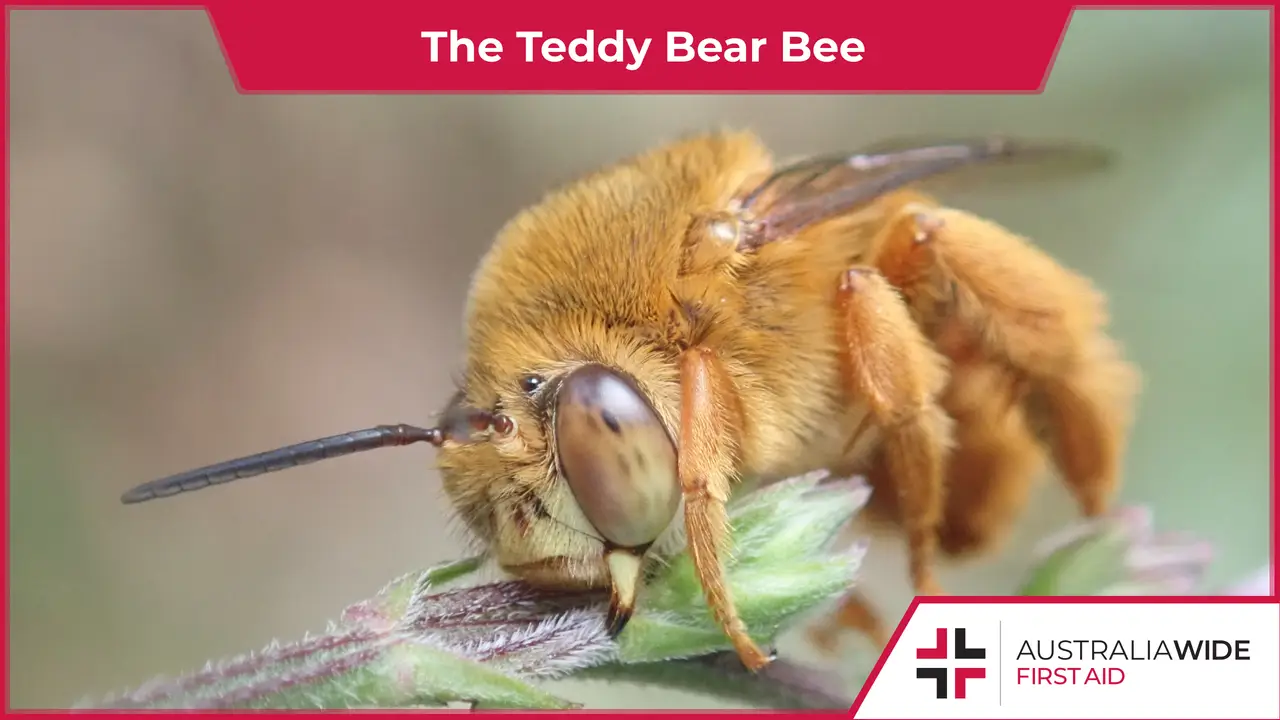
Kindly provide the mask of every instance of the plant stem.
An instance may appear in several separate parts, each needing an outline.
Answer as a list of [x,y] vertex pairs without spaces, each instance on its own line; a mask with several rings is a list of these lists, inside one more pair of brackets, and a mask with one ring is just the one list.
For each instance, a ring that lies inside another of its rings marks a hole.
[[[447,586],[478,570],[484,558],[468,558],[397,578],[373,597],[350,606],[326,633],[219,663],[174,679],[161,679],[91,706],[117,708],[341,708],[439,706],[462,701],[476,707],[562,708],[575,706],[531,684],[596,668],[604,676],[664,684],[696,682],[695,687],[771,707],[839,706],[804,669],[782,661],[758,677],[741,670],[725,635],[708,611],[689,556],[681,549],[655,563],[636,615],[616,641],[606,633],[606,598],[603,592],[551,592],[515,580],[453,588]],[[862,556],[830,547],[838,532],[862,507],[870,491],[855,481],[820,485],[826,474],[817,473],[774,484],[750,494],[730,507],[734,545],[726,570],[740,613],[760,642],[766,644],[804,613],[844,592],[852,583]]]

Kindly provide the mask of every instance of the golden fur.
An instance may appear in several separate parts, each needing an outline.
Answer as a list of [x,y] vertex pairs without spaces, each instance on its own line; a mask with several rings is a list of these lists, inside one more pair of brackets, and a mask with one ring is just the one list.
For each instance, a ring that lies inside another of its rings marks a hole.
[[1102,513],[1114,491],[1138,377],[1105,334],[1103,299],[1091,285],[1013,233],[905,187],[806,223],[789,236],[748,248],[741,242],[761,214],[741,207],[743,197],[778,168],[758,138],[746,132],[722,132],[688,138],[614,164],[550,194],[508,222],[476,270],[466,312],[467,358],[462,388],[465,404],[511,418],[516,430],[487,442],[443,444],[438,457],[446,492],[466,524],[491,546],[499,565],[532,581],[561,587],[606,585],[609,578],[598,541],[558,471],[545,391],[526,391],[522,377],[555,378],[584,363],[600,363],[634,378],[678,444],[686,530],[710,606],[750,668],[767,662],[738,620],[721,570],[726,532],[723,503],[741,478],[776,479],[819,468],[867,473],[876,489],[876,510],[907,535],[916,589],[938,593],[931,569],[937,551],[955,554],[985,548],[1014,518],[1048,451],[1089,514]]

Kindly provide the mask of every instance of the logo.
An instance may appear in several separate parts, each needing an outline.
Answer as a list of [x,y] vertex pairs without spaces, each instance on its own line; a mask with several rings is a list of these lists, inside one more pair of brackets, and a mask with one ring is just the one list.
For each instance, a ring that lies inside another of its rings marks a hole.
[[[986,668],[981,666],[958,666],[951,668],[939,666],[917,667],[917,679],[930,679],[934,681],[937,699],[966,699],[967,681],[986,678]],[[970,647],[966,644],[966,628],[954,628],[954,652],[949,656],[948,632],[946,628],[937,628],[936,633],[936,645],[931,648],[917,648],[916,657],[920,660],[945,660],[949,658],[962,661],[973,660],[986,660],[986,648]],[[949,669],[950,676],[954,678],[954,695],[949,694]]]

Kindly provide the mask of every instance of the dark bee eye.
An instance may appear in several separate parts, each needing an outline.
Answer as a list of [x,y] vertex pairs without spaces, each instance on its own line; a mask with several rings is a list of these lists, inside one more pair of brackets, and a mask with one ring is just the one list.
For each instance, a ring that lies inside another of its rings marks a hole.
[[525,375],[520,380],[520,386],[522,391],[527,394],[531,394],[537,391],[544,383],[544,378],[537,375]]
[[606,540],[620,547],[635,548],[652,544],[674,519],[680,496],[675,445],[648,399],[627,378],[598,364],[575,369],[560,384],[556,395],[554,432],[562,473],[585,516]]

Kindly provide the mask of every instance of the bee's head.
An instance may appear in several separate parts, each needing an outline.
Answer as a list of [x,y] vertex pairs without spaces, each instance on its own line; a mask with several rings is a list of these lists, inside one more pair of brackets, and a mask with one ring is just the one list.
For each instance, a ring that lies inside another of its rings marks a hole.
[[563,588],[609,586],[612,592],[610,626],[618,632],[632,611],[646,553],[672,525],[680,506],[676,445],[653,402],[628,374],[600,363],[582,363],[546,375],[522,374],[514,383],[522,397],[483,403],[458,392],[443,413],[440,426],[446,433],[437,458],[446,491],[463,519],[486,543],[503,570],[532,583]]

